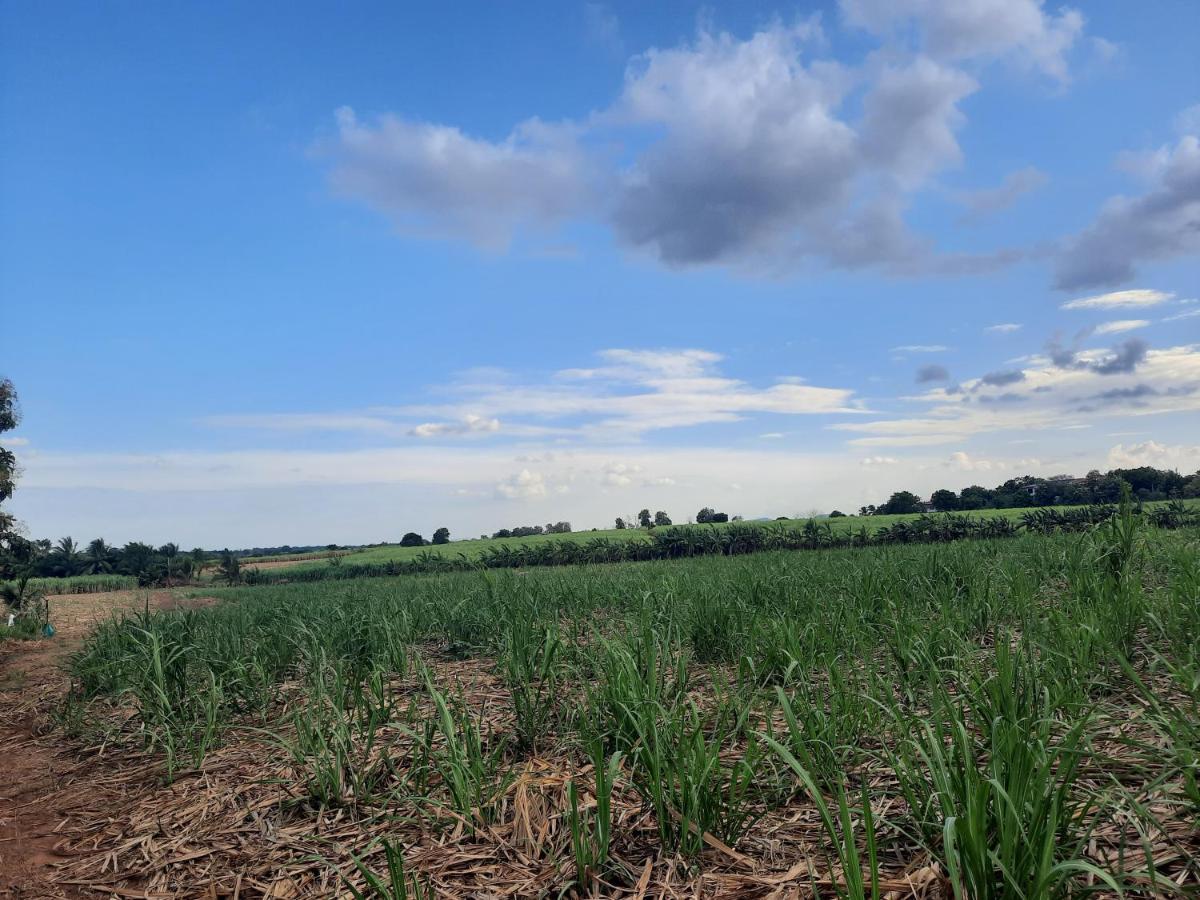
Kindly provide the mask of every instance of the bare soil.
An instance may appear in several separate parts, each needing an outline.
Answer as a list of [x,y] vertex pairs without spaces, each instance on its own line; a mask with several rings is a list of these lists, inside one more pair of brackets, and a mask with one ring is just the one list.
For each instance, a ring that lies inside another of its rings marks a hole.
[[82,759],[65,747],[61,735],[53,734],[53,711],[70,686],[66,662],[98,623],[124,610],[157,609],[205,602],[180,599],[170,591],[120,591],[103,593],[50,596],[51,619],[57,631],[52,639],[0,641],[0,897],[55,898],[83,896],[52,882],[54,867],[69,857],[62,849],[80,800],[80,788],[111,764],[102,754]]

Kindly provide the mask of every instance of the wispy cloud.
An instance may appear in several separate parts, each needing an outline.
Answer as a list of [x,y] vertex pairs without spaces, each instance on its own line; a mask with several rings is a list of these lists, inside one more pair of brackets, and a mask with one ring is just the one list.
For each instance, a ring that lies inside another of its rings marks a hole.
[[976,435],[1007,431],[1037,432],[1057,428],[1090,427],[1098,417],[1136,416],[1200,411],[1200,344],[1153,349],[1134,338],[1108,350],[1073,351],[1059,359],[1037,357],[1019,370],[993,373],[963,382],[959,391],[938,387],[924,394],[925,411],[911,417],[832,423],[828,428],[859,434],[848,443],[860,447],[916,446],[952,443]]
[[1130,320],[1116,320],[1103,323],[1095,327],[1092,333],[1096,335],[1104,335],[1121,333],[1146,327],[1152,323],[1148,320],[1142,319],[1134,319]]
[[443,403],[420,402],[353,412],[214,416],[205,421],[214,426],[299,431],[360,432],[386,437],[408,436],[428,440],[551,437],[594,440],[627,440],[655,430],[737,421],[756,415],[784,416],[861,414],[865,411],[849,388],[813,386],[798,377],[783,377],[768,385],[756,385],[725,375],[720,368],[723,358],[719,353],[700,349],[614,349],[600,351],[597,366],[562,369],[543,378],[499,376],[495,373],[467,373],[464,379],[450,384],[427,386],[425,395],[450,397]]
[[1072,300],[1061,305],[1063,310],[1075,310],[1149,307],[1166,303],[1174,297],[1173,293],[1150,289],[1134,289],[1114,292]]
[[950,347],[943,345],[902,345],[891,348],[891,352],[896,353],[936,353],[949,351]]
[[956,198],[966,207],[967,212],[964,218],[968,221],[977,221],[1012,207],[1024,195],[1043,187],[1048,182],[1048,175],[1032,166],[1010,173],[998,187],[960,192]]
[[995,325],[989,326],[984,329],[986,333],[999,334],[1008,334],[1020,330],[1023,326],[1017,323],[1001,323]]

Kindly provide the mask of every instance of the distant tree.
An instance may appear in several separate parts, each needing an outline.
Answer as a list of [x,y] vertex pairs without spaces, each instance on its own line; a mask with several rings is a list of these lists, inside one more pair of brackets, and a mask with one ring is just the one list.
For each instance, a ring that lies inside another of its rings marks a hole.
[[651,527],[653,523],[650,511],[644,508],[638,512],[638,521],[639,527],[646,528]]
[[420,534],[413,532],[407,532],[402,538],[400,542],[400,546],[405,547],[424,546],[426,542]]
[[157,552],[165,560],[166,582],[167,586],[172,585],[172,580],[178,569],[177,558],[179,555],[179,548],[177,544],[172,543],[168,543],[161,546]]
[[669,526],[672,524],[672,520],[666,512],[660,510],[655,513],[654,518],[654,526]]
[[880,514],[903,514],[916,513],[922,511],[922,502],[918,496],[908,491],[899,491],[892,494],[887,503],[877,509]]
[[102,574],[112,571],[112,558],[113,552],[103,538],[96,538],[89,542],[85,552],[85,570],[87,574]]
[[958,496],[954,491],[946,489],[940,489],[932,493],[930,500],[932,507],[937,511],[942,512],[955,510],[959,508],[959,500]]
[[[20,421],[20,412],[16,391],[11,381],[7,379],[0,379],[0,435],[16,428]],[[12,497],[15,486],[16,470],[16,457],[10,450],[0,446],[0,504]],[[0,547],[6,535],[16,527],[13,517],[0,511]]]
[[1181,490],[1181,496],[1188,499],[1200,497],[1200,471],[1199,471],[1186,480]]
[[51,564],[54,568],[56,574],[66,577],[70,577],[82,573],[85,564],[83,555],[75,541],[69,535],[58,540],[51,555]]
[[618,530],[625,530],[627,527],[625,520],[618,516],[615,520],[615,528]]
[[192,550],[190,554],[194,576],[198,579],[202,577],[204,572],[211,564],[211,556],[202,548],[197,547]]
[[240,559],[232,552],[227,548],[222,551],[218,565],[218,576],[231,585],[238,584],[242,579]]
[[695,522],[702,524],[710,523],[714,521],[715,512],[712,508],[704,507],[696,514]]
[[829,518],[835,518],[846,517],[846,514],[836,509],[829,513]]
[[725,523],[729,521],[729,517],[728,514],[721,512],[714,512],[710,520],[713,523]]
[[[39,608],[44,615],[45,609],[40,592],[29,587],[29,581],[48,549],[48,542],[29,540],[20,533],[15,518],[0,508],[0,580],[11,580],[12,583],[0,586],[0,598],[16,613],[35,614]],[[0,378],[0,436],[16,428],[21,419],[17,394],[11,380]],[[13,495],[16,478],[16,456],[9,450],[0,445],[0,506]]]
[[986,508],[990,504],[992,492],[988,489],[978,485],[972,485],[962,490],[959,495],[959,508],[963,510],[974,510]]
[[739,522],[744,521],[744,517],[741,515],[735,515],[731,517],[731,521],[735,522]]
[[493,534],[492,538],[508,538],[512,536],[511,530],[505,528],[501,528]]
[[437,545],[450,543],[450,533],[448,528],[444,527],[440,527],[433,533],[432,543]]

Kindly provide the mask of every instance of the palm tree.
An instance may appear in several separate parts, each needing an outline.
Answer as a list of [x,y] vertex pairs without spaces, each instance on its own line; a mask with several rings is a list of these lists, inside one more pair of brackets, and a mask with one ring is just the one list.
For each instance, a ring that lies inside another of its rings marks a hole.
[[174,543],[166,543],[160,547],[157,551],[159,555],[163,556],[166,562],[166,582],[167,586],[171,586],[172,582],[173,564],[179,554],[179,546]]
[[85,556],[86,560],[85,569],[88,574],[102,574],[112,571],[112,562],[110,558],[112,551],[103,538],[97,538],[88,543]]
[[201,578],[205,569],[211,565],[212,561],[210,555],[203,549],[198,547],[191,550],[191,556],[194,574],[197,580]]
[[60,538],[56,544],[53,553],[55,565],[61,575],[69,577],[78,574],[82,568],[82,555],[78,546],[70,536]]

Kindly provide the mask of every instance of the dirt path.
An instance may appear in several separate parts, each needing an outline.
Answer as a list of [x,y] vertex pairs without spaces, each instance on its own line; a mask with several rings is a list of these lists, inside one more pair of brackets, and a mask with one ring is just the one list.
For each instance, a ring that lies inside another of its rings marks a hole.
[[49,882],[51,867],[65,858],[57,849],[70,830],[73,811],[78,803],[79,790],[66,790],[109,766],[102,756],[81,759],[72,753],[61,737],[52,733],[54,709],[70,685],[65,663],[97,624],[120,611],[190,604],[168,591],[142,592],[127,591],[50,597],[51,619],[58,633],[50,640],[0,642],[0,897],[29,898],[59,898],[79,896]]

